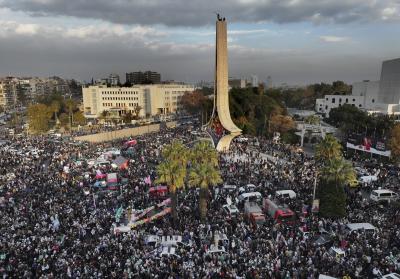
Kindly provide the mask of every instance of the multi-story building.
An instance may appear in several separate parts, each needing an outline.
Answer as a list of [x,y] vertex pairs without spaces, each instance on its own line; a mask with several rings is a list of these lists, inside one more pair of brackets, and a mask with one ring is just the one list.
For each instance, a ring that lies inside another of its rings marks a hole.
[[131,87],[109,87],[100,85],[83,87],[83,105],[86,118],[97,118],[104,111],[118,111],[118,115],[123,115],[129,112],[135,114],[137,107],[141,108],[139,115],[140,117],[174,113],[179,112],[182,108],[180,101],[185,92],[193,92],[195,88],[191,85],[177,84],[158,84],[154,85],[135,85]]
[[366,81],[355,83],[353,85],[352,94],[347,96],[339,95],[327,95],[320,99],[317,99],[315,108],[317,112],[324,114],[328,116],[331,109],[336,108],[344,104],[349,104],[357,107],[370,113],[396,115],[400,116],[400,59],[393,59],[395,60],[384,61],[382,65],[381,80],[379,81]]
[[160,74],[156,72],[148,71],[143,72],[139,71],[140,72],[136,72],[126,73],[126,82],[130,84],[157,84],[161,82],[161,76]]
[[400,58],[396,59],[390,60],[383,62],[382,67],[380,83],[379,103],[390,104],[400,104]]
[[353,84],[352,95],[325,95],[323,99],[317,99],[315,108],[317,112],[322,113],[328,116],[331,109],[339,107],[345,104],[348,104],[356,107],[360,109],[371,109],[377,102],[379,91],[379,81],[370,81],[366,80],[366,81],[355,83]]
[[0,105],[4,108],[9,108],[15,105],[17,101],[18,83],[19,85],[18,79],[14,77],[4,77],[6,78],[0,79]]
[[246,86],[246,79],[236,79],[232,78],[228,80],[229,87],[232,88],[245,88]]
[[108,83],[112,86],[116,86],[120,85],[120,78],[118,74],[110,74],[108,78]]

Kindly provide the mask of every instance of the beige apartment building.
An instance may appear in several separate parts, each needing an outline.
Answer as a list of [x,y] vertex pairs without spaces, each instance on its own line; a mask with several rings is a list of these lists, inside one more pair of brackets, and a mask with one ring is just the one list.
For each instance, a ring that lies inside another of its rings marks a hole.
[[86,118],[97,118],[104,111],[117,111],[120,116],[130,112],[135,115],[135,108],[139,106],[142,107],[138,116],[143,117],[174,113],[182,109],[181,103],[181,99],[185,92],[193,92],[195,88],[193,86],[184,84],[153,84],[149,85],[137,85],[130,87],[108,87],[104,85],[89,86],[82,88],[84,113]]

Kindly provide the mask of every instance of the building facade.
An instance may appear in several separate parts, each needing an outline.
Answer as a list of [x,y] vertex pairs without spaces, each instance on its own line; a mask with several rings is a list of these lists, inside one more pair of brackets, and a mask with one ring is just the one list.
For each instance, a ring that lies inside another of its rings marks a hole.
[[228,83],[230,88],[246,88],[246,79],[229,79]]
[[379,103],[388,104],[400,104],[400,58],[396,59],[390,60],[383,62],[382,67],[380,83]]
[[96,118],[101,115],[103,111],[117,111],[120,116],[129,112],[135,114],[139,106],[140,108],[139,117],[153,116],[157,115],[175,113],[182,110],[181,99],[185,92],[193,92],[195,88],[191,85],[175,84],[157,84],[155,85],[137,85],[130,87],[109,87],[100,85],[94,86],[90,86],[82,88],[84,113],[87,118]]
[[13,77],[7,77],[0,79],[0,106],[4,108],[8,109],[16,105],[19,86],[19,81],[17,78]]
[[126,82],[130,84],[156,84],[161,83],[161,74],[156,72],[148,71],[143,72],[139,71],[140,72],[136,72],[126,73]]

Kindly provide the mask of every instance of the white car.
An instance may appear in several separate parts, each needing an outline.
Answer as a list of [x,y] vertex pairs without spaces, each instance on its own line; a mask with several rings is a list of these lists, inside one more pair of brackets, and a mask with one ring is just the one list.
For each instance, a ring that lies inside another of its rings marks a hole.
[[177,253],[176,248],[174,247],[162,246],[155,250],[155,256],[162,257],[174,257],[179,259],[180,257]]
[[380,278],[385,279],[400,279],[400,275],[396,273],[391,273],[389,274],[384,275]]
[[223,204],[223,209],[225,213],[229,214],[230,216],[234,215],[238,215],[239,214],[239,210],[238,209],[235,205],[231,204],[232,205],[226,204],[224,206]]
[[206,250],[206,254],[205,252],[204,256],[211,256],[216,254],[219,255],[223,254],[227,254],[225,247],[221,246],[217,246],[213,244]]

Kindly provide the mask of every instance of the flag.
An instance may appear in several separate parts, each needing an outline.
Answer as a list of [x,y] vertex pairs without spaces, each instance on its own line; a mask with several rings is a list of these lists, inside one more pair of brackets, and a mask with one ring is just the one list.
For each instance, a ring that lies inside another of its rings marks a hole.
[[115,216],[116,222],[120,222],[119,221],[122,215],[123,211],[123,207],[121,205],[117,210]]
[[149,185],[151,184],[151,179],[150,175],[148,176],[144,179],[144,182]]

